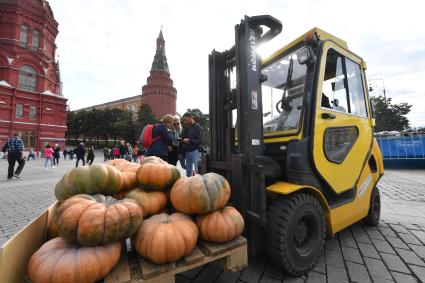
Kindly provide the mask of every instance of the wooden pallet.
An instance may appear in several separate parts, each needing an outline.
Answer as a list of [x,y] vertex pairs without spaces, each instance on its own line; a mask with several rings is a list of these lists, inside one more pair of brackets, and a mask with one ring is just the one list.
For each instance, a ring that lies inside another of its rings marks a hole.
[[131,247],[129,242],[123,244],[123,251],[119,262],[115,268],[110,272],[104,280],[104,283],[122,283],[126,282],[159,283],[175,283],[175,275],[211,262],[217,264],[227,271],[236,271],[247,267],[248,262],[247,253],[247,243],[244,237],[240,236],[232,241],[222,244],[200,241],[191,254],[174,263],[166,264],[156,264],[139,256]]

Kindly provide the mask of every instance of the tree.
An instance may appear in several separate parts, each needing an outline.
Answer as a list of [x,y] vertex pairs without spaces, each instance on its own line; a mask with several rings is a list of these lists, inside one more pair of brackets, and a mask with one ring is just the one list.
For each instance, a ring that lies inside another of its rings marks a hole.
[[407,103],[403,102],[398,104],[391,104],[392,98],[386,98],[386,99],[382,96],[378,96],[376,97],[372,97],[372,100],[375,106],[376,132],[387,131],[401,131],[409,128],[409,121],[406,116],[410,111],[412,106]]
[[138,118],[138,125],[140,130],[144,128],[147,124],[154,124],[158,122],[158,118],[153,114],[151,107],[147,104],[143,104],[140,108],[140,109],[137,116]]

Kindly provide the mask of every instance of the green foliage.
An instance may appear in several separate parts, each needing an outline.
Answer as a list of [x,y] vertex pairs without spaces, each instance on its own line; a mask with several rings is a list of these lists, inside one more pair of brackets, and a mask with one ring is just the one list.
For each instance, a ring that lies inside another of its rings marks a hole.
[[412,106],[405,102],[397,104],[391,104],[391,98],[386,99],[382,96],[377,97],[372,97],[372,100],[375,105],[376,132],[387,131],[401,131],[409,128],[409,121],[406,116],[410,111]]

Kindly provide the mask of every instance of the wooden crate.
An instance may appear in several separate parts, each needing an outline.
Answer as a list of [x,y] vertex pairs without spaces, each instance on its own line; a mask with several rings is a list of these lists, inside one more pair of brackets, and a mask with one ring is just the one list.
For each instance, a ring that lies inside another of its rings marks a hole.
[[104,280],[104,283],[122,283],[126,282],[161,283],[171,283],[175,282],[175,275],[211,262],[214,262],[227,271],[237,271],[246,267],[248,263],[247,254],[247,243],[245,237],[239,236],[239,237],[226,243],[220,244],[200,241],[191,254],[174,263],[166,264],[155,264],[141,257],[133,250],[129,241],[123,244],[123,250],[120,261],[117,265],[108,275]]

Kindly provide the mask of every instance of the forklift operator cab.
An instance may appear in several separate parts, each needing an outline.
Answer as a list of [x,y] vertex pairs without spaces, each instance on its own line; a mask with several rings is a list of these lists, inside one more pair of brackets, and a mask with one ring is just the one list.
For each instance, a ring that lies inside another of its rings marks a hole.
[[[274,53],[259,64],[258,72],[251,66],[253,45],[252,36],[255,30],[256,43],[262,43],[278,34],[282,28],[280,22],[270,16],[246,17],[236,28],[236,45],[229,50],[221,53],[214,50],[210,57],[210,104],[211,152],[205,165],[206,171],[214,171],[225,175],[232,184],[231,203],[240,211],[247,221],[246,233],[251,255],[263,249],[275,263],[292,275],[299,276],[311,270],[322,252],[326,234],[330,236],[361,220],[370,225],[377,225],[380,217],[380,198],[377,183],[384,171],[381,153],[373,135],[374,121],[368,95],[365,73],[366,63],[358,56],[349,50],[346,42],[317,28],[313,29]],[[236,69],[236,90],[230,87],[231,68]],[[263,36],[261,26],[266,26],[271,30]]]

